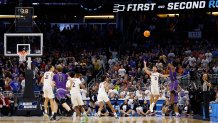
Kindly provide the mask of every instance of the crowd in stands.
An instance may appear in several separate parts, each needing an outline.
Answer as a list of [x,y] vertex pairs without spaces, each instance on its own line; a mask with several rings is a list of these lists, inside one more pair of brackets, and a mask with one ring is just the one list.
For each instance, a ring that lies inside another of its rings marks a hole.
[[[149,68],[156,65],[160,73],[165,74],[169,74],[168,64],[172,64],[176,68],[176,72],[182,88],[179,99],[179,104],[181,108],[180,112],[193,113],[197,113],[199,109],[195,107],[201,100],[200,96],[201,88],[198,76],[204,72],[211,74],[218,74],[218,50],[216,47],[215,38],[204,39],[209,35],[213,35],[207,33],[200,39],[195,40],[186,38],[179,38],[184,36],[178,34],[182,31],[191,31],[198,28],[203,32],[208,29],[206,23],[209,21],[214,22],[213,16],[208,20],[203,16],[204,20],[193,27],[187,26],[194,24],[188,22],[197,20],[196,15],[186,17],[161,19],[156,17],[146,19],[146,25],[142,26],[144,22],[143,18],[127,22],[129,25],[127,31],[122,32],[108,25],[105,30],[100,30],[91,26],[86,26],[78,28],[74,27],[66,27],[61,32],[57,25],[52,27],[48,24],[39,26],[44,35],[44,39],[45,51],[42,57],[38,57],[32,58],[32,63],[34,74],[34,91],[41,91],[42,87],[40,80],[43,74],[47,69],[48,65],[53,65],[55,66],[60,64],[64,67],[63,72],[66,73],[72,71],[82,74],[82,80],[87,86],[91,79],[101,70],[111,79],[111,88],[108,93],[111,100],[125,100],[122,105],[112,104],[121,112],[123,116],[136,115],[144,115],[149,106],[148,102],[150,93],[149,89],[150,77],[144,73],[143,66],[143,61],[147,61]],[[17,100],[13,97],[18,93],[23,93],[25,85],[25,64],[19,64],[18,58],[7,57],[1,56],[0,61],[0,84],[1,92],[10,91],[9,96],[0,94],[0,111],[7,110],[8,114],[13,114],[14,110],[17,106]],[[84,100],[90,99],[90,103],[86,104],[86,109],[91,116],[95,113],[98,105],[96,102],[96,96],[100,79],[96,78],[96,82],[87,90],[82,91]],[[161,79],[161,95],[160,99],[167,100],[169,96],[166,89],[169,79]],[[217,78],[210,79],[214,85],[211,91],[211,101],[218,100],[216,84]],[[141,35],[145,28],[151,29],[151,38],[145,38]],[[104,111],[102,111],[102,115],[109,115],[106,106]],[[181,81],[183,77],[187,81]],[[159,33],[168,34],[165,36]],[[218,23],[214,23],[218,28]],[[217,32],[217,28],[212,30]],[[218,20],[215,17],[215,22]],[[167,30],[160,30],[164,28]]]
[[[155,64],[158,68],[159,72],[163,74],[169,74],[168,64],[172,64],[176,67],[177,77],[180,81],[182,77],[186,79],[184,84],[181,80],[180,83],[183,89],[179,94],[180,95],[179,100],[179,104],[177,104],[181,106],[181,112],[183,112],[186,108],[186,112],[191,113],[197,113],[199,108],[195,108],[194,104],[201,102],[200,95],[201,91],[201,84],[197,83],[198,79],[194,74],[199,75],[203,73],[210,73],[212,74],[217,72],[213,69],[216,65],[216,58],[209,52],[202,53],[202,60],[200,56],[193,57],[193,52],[187,53],[189,51],[180,51],[184,53],[180,55],[176,54],[172,51],[165,55],[157,52],[158,49],[153,49],[153,51],[137,53],[127,54],[124,55],[119,58],[118,57],[110,58],[108,61],[109,69],[105,72],[111,79],[111,89],[108,93],[111,100],[118,100],[116,99],[125,100],[123,104],[122,104],[120,108],[121,112],[125,115],[133,115],[136,111],[138,115],[143,115],[147,111],[141,107],[147,108],[147,100],[149,100],[150,90],[149,88],[150,80],[149,76],[144,73],[143,66],[143,61],[146,60],[149,64],[149,68]],[[170,81],[169,79],[167,80],[160,80],[161,86],[161,92],[160,99],[164,100],[169,97],[169,92],[168,94],[167,86]],[[217,89],[215,85],[211,91],[211,101],[215,100]],[[92,89],[97,91],[99,83],[95,84]],[[125,110],[122,105],[126,105]],[[210,63],[213,61],[215,63]],[[192,104],[194,106],[191,108]]]

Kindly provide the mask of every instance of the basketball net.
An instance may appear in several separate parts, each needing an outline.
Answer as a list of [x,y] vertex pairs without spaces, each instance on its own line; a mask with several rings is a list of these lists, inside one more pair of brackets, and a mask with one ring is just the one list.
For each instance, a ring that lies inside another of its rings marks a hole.
[[26,57],[29,53],[25,51],[21,51],[17,53],[19,57],[19,62],[23,62],[26,61]]

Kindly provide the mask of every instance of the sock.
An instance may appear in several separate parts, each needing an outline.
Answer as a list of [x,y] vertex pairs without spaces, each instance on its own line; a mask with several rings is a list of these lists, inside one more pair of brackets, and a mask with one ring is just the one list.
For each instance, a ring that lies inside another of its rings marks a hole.
[[154,108],[155,104],[156,103],[152,103],[152,110]]
[[52,116],[54,116],[54,114],[56,113],[52,112]]
[[115,117],[117,117],[116,111],[114,114]]
[[73,117],[76,117],[76,112],[74,112],[73,115]]
[[150,112],[153,112],[152,105],[152,103],[149,107]]
[[99,117],[101,113],[99,110],[98,113]]
[[47,110],[44,111],[46,115],[47,113],[48,115]]
[[155,103],[152,103],[149,108],[150,111],[153,112],[153,110]]

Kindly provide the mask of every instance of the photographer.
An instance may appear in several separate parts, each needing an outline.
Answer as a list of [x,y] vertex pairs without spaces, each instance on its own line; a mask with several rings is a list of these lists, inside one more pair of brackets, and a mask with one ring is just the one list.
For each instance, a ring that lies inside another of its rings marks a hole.
[[166,96],[166,99],[164,103],[163,102],[162,111],[162,115],[167,116],[169,116],[171,111],[172,111],[172,108],[170,100],[168,96]]
[[121,116],[126,116],[124,117],[130,116],[133,112],[133,110],[132,110],[130,105],[128,104],[128,100],[126,100],[122,103],[124,104],[121,104],[120,109]]
[[95,89],[93,88],[92,87],[89,91],[89,95],[90,101],[91,102],[95,103],[97,100],[97,93]]
[[194,114],[199,114],[200,110],[201,105],[200,107],[201,97],[201,92],[197,87],[196,83],[197,79],[197,70],[196,65],[194,68],[193,65],[190,69],[190,81],[189,88],[187,89],[189,93],[189,97],[191,106],[191,110],[192,110]]

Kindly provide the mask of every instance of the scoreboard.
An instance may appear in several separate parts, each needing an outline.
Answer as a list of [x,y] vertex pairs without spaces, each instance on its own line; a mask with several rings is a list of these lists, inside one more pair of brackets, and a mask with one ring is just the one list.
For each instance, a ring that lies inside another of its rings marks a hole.
[[33,25],[33,19],[34,11],[33,7],[16,7],[15,10],[15,26],[18,27],[32,27]]

